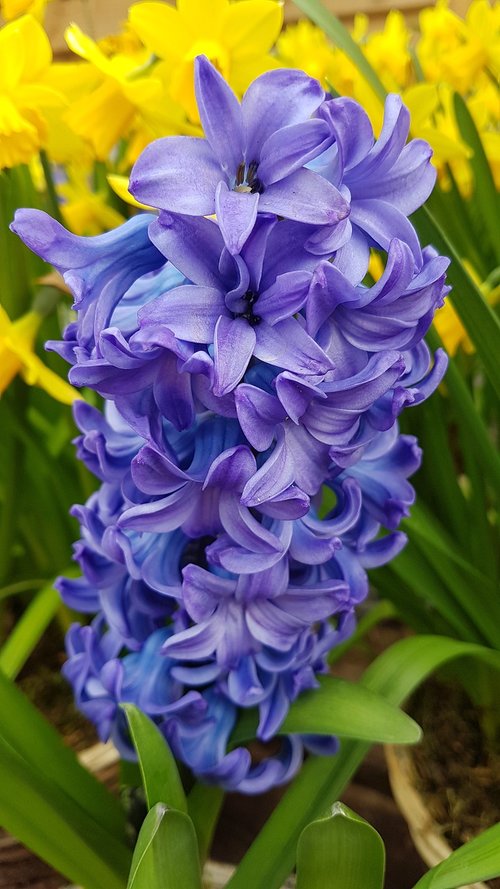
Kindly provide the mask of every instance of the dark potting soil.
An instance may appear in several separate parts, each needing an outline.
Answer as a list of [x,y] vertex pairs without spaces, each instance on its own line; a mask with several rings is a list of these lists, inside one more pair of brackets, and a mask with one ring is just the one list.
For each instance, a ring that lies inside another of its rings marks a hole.
[[[481,715],[461,686],[433,679],[420,688],[414,695],[408,708],[423,730],[423,741],[412,752],[417,781],[417,788],[422,794],[431,815],[442,828],[443,835],[452,847],[456,848],[494,824],[500,821],[500,744],[493,750],[481,727]],[[491,889],[500,889],[500,878],[487,882]]]

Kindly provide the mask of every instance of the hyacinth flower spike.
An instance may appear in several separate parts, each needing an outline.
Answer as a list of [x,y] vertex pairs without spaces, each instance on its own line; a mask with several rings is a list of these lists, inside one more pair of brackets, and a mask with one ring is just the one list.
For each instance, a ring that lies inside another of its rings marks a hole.
[[195,88],[200,117],[206,138],[170,137],[157,140],[148,146],[135,164],[131,174],[130,191],[140,201],[156,208],[189,215],[204,216],[215,213],[231,253],[240,251],[253,228],[257,213],[268,212],[293,220],[320,225],[336,225],[348,216],[349,207],[335,186],[303,167],[331,145],[332,137],[327,121],[312,118],[324,99],[324,92],[319,83],[300,71],[280,69],[263,74],[251,84],[240,103],[229,86],[205,56],[198,56],[195,66]]

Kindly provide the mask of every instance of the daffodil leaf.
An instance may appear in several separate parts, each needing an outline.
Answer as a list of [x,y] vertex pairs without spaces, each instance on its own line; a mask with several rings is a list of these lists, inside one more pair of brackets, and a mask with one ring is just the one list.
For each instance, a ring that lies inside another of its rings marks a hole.
[[299,838],[297,849],[297,876],[296,889],[383,889],[385,864],[385,849],[381,837],[372,826],[342,803],[335,802],[327,816],[314,821],[305,828]]
[[381,101],[383,103],[387,92],[380,79],[361,49],[353,39],[345,27],[336,16],[326,9],[321,0],[294,0],[295,4],[317,25],[321,28],[334,44],[342,50],[351,60]]
[[462,139],[472,150],[473,154],[470,163],[474,177],[474,188],[481,210],[481,217],[486,225],[487,234],[497,262],[500,263],[500,202],[490,166],[474,121],[466,104],[461,95],[455,93],[453,98],[455,115]]
[[142,825],[134,852],[127,889],[201,889],[201,878],[195,830],[191,821],[187,815],[174,809],[170,809],[163,803],[157,803],[148,813]]
[[424,206],[415,213],[412,218],[422,241],[431,244],[440,252],[450,257],[452,261],[448,271],[448,279],[453,288],[449,297],[456,311],[467,330],[492,385],[500,397],[500,321],[466,270],[443,228],[439,226],[429,209]]
[[149,717],[132,704],[126,703],[121,705],[126,714],[131,735],[137,752],[148,808],[152,808],[155,804],[163,801],[169,806],[182,812],[187,813],[187,806],[186,799],[174,757],[165,738]]

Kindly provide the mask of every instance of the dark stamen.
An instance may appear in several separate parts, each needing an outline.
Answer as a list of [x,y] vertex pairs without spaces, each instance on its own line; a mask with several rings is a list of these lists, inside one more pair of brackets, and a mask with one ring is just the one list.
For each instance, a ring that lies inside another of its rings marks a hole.
[[262,194],[264,191],[264,186],[260,179],[256,177],[252,180],[251,187],[251,192],[252,194],[257,193]]
[[244,180],[245,170],[245,166],[244,162],[241,162],[238,168],[236,176],[236,184],[239,186],[243,184]]

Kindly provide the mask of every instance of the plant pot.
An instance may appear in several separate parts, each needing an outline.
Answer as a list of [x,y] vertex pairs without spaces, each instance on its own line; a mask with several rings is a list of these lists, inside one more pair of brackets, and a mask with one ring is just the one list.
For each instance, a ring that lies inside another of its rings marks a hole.
[[[436,823],[429,812],[422,795],[416,787],[416,774],[411,750],[405,747],[388,746],[384,747],[392,793],[401,813],[405,819],[414,844],[422,859],[429,867],[433,867],[448,857],[453,850],[443,835],[441,826]],[[485,883],[477,882],[462,889],[488,889]]]

